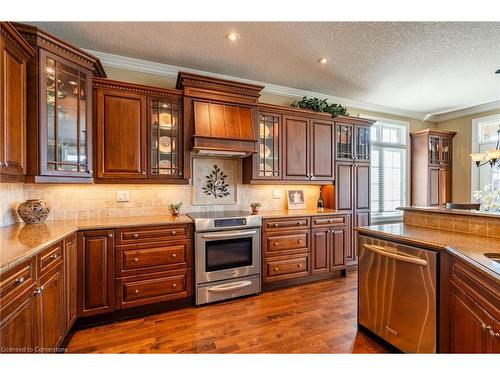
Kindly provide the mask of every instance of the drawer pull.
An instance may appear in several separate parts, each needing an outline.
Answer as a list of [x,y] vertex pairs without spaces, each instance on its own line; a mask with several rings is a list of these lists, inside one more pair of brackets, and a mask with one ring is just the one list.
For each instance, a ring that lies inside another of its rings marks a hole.
[[176,231],[172,231],[171,233],[172,235],[176,235],[177,232]]
[[302,242],[304,241],[299,239],[297,242],[300,244],[304,243]]
[[298,223],[297,221],[297,225],[301,225],[303,223],[299,221]]
[[50,258],[53,259],[53,260],[58,258],[58,253],[55,253],[51,255]]
[[172,258],[176,258],[177,256],[174,252],[172,255]]
[[137,290],[134,290],[134,293],[138,295],[139,294],[139,290],[135,289]]
[[274,242],[273,244],[274,246],[278,246],[278,242]]
[[133,260],[134,262],[138,262],[139,260],[139,258],[135,257]]
[[302,268],[303,266],[303,264],[298,264],[297,266],[298,268]]
[[109,233],[108,236],[108,238],[113,238],[113,234],[111,233]]
[[177,285],[174,283],[172,284],[172,288],[176,288]]
[[277,271],[280,269],[277,267],[276,267],[272,270]]
[[139,236],[137,233],[134,233],[133,236],[133,238],[137,239]]
[[276,223],[275,222],[274,227],[278,227],[279,225],[280,224]]
[[25,280],[23,276],[20,277],[15,280],[15,284],[18,285],[22,285],[20,284],[24,283]]
[[43,286],[41,287],[37,287],[34,292],[33,294],[36,295],[38,295],[42,293],[44,289]]

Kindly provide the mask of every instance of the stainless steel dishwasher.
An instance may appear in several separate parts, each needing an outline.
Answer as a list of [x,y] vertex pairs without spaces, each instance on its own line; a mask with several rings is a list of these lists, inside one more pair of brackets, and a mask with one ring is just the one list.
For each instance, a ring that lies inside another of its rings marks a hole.
[[405,353],[436,353],[437,333],[436,323],[437,319],[437,276],[438,256],[437,252],[404,245],[397,243],[359,235],[358,246],[359,255],[358,292],[358,323]]

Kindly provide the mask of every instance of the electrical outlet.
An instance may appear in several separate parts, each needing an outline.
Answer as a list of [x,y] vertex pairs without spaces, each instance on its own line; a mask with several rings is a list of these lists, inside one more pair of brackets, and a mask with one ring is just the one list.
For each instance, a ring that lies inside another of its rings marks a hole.
[[117,191],[116,196],[116,201],[119,202],[129,202],[130,197],[129,195],[129,191]]
[[281,199],[282,197],[282,191],[280,190],[273,190],[273,199]]

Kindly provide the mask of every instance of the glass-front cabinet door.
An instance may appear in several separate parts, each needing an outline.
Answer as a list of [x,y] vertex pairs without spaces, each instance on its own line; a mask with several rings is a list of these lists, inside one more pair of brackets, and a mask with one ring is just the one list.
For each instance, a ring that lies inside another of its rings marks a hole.
[[280,144],[279,140],[280,124],[280,116],[273,114],[260,114],[259,129],[259,145],[258,162],[259,168],[258,177],[268,179],[280,179]]
[[149,145],[149,177],[156,178],[178,178],[182,177],[182,149],[179,118],[179,103],[159,98],[151,98],[149,101]]
[[441,153],[440,162],[443,164],[447,165],[451,165],[452,163],[452,139],[447,137],[441,137],[440,140],[440,149]]
[[440,138],[437,136],[429,136],[429,164],[433,164],[437,165],[440,164]]
[[359,161],[364,161],[368,162],[370,159],[370,127],[355,126],[355,159]]
[[82,69],[73,64],[50,53],[43,51],[41,55],[41,63],[40,87],[41,91],[40,110],[41,121],[40,134],[42,141],[41,158],[42,162],[41,169],[42,174],[55,176],[78,177],[92,177],[90,126],[90,106],[88,102],[91,91],[91,72]]
[[347,160],[352,161],[353,157],[353,126],[348,124],[336,123],[336,160]]

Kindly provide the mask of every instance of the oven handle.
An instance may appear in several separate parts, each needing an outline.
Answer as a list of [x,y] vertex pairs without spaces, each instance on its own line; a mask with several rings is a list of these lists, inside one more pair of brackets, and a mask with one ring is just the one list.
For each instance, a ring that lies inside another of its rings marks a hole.
[[424,259],[420,259],[422,258],[400,255],[401,254],[385,251],[385,247],[379,246],[374,245],[364,244],[364,248],[380,255],[395,259],[406,262],[423,266],[425,266],[429,263]]
[[227,286],[222,286],[210,288],[209,287],[208,292],[219,293],[236,290],[241,289],[242,289],[251,285],[252,285],[252,281],[242,281],[238,282],[235,282],[227,284],[225,285]]
[[236,232],[228,234],[205,234],[201,236],[201,238],[206,239],[226,239],[250,235],[256,234],[258,232],[256,231],[246,231],[242,232]]

